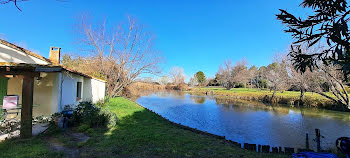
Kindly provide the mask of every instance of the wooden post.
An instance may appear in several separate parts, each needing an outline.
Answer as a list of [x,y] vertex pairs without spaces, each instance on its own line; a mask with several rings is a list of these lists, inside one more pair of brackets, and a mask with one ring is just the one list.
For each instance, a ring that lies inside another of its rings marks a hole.
[[307,132],[306,135],[306,143],[305,141],[306,145],[306,148],[308,151],[309,147],[309,137]]
[[22,94],[22,102],[21,119],[21,123],[20,134],[21,138],[28,138],[32,136],[32,120],[33,100],[33,93],[34,81],[34,77],[30,75],[24,75],[23,79]]
[[320,133],[320,129],[315,129],[316,136],[316,140],[315,138],[317,145],[317,152],[320,152],[321,150],[320,142],[321,144],[320,135],[321,137]]

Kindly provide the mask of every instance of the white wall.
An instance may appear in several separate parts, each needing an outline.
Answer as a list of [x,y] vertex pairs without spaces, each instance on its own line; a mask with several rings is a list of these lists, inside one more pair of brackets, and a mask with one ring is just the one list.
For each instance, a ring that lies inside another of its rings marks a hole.
[[[79,102],[83,100],[83,99],[79,100],[78,101],[76,96],[77,90],[77,82],[82,82],[82,89],[84,89],[84,77],[70,73],[66,72],[61,72],[62,77],[61,78],[60,80],[61,84],[62,92],[59,93],[61,93],[59,106],[58,110],[59,112],[62,111],[65,105],[69,105],[73,107],[75,107]],[[82,90],[82,98],[84,95],[84,90]]]
[[103,100],[105,96],[105,92],[106,86],[105,82],[92,78],[84,78],[84,90],[83,88],[84,93],[83,97],[84,101],[90,101],[94,103],[98,102],[99,100]]
[[0,62],[20,63],[31,64],[36,64],[47,65],[48,63],[48,62],[29,55],[20,51],[17,50],[9,47],[2,44],[0,44]]

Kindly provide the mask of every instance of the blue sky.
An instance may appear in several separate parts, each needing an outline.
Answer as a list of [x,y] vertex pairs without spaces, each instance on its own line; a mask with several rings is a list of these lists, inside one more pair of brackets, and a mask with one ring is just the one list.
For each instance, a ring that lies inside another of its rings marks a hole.
[[285,51],[292,40],[290,36],[283,32],[283,27],[280,22],[276,20],[275,14],[278,13],[278,9],[284,9],[302,16],[306,14],[302,9],[298,7],[302,0],[257,0],[245,1],[223,0],[219,1],[209,0],[106,0],[65,0],[68,2],[60,2],[53,0],[31,0],[20,4],[21,13],[12,4],[0,5],[2,16],[0,24],[0,37],[47,57],[50,45],[60,47],[64,53],[79,53],[74,41],[74,29],[75,17],[83,12],[88,12],[92,17],[101,19],[105,17],[108,21],[119,23],[125,21],[127,14],[135,17],[151,31],[156,34],[156,40],[155,47],[161,51],[167,62],[161,66],[165,75],[173,65],[183,67],[187,76],[191,76],[200,69],[208,76],[214,76],[220,64],[226,59],[231,59],[235,62],[244,57],[248,60],[249,64],[260,66],[270,64],[273,54]]

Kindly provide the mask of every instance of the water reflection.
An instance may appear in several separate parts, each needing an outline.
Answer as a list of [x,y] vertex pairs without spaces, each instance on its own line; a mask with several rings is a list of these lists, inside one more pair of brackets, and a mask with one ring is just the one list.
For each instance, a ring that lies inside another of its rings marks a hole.
[[200,96],[190,96],[190,97],[195,103],[200,104],[204,104],[206,99],[206,97]]
[[267,144],[274,146],[292,147],[305,148],[305,134],[310,133],[310,146],[315,148],[315,142],[312,141],[315,127],[321,129],[321,134],[325,136],[322,140],[322,148],[330,148],[334,147],[334,143],[337,138],[343,136],[350,136],[350,118],[348,113],[344,112],[339,112],[320,109],[300,108],[291,108],[280,106],[275,106],[254,102],[241,101],[224,98],[216,98],[208,96],[193,96],[178,92],[160,92],[156,93],[148,94],[137,99],[139,104],[148,108],[175,122],[205,131],[219,135],[224,135],[226,138],[243,143]]

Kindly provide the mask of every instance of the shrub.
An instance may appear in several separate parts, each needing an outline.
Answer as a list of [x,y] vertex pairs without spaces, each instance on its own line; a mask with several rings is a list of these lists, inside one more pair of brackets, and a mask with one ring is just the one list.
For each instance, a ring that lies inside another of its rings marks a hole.
[[96,106],[100,107],[104,107],[105,106],[108,101],[109,103],[109,97],[105,97],[104,99],[99,100],[96,104]]
[[90,125],[86,124],[84,124],[80,125],[77,129],[77,131],[81,132],[85,132],[86,130],[90,128]]
[[84,133],[91,134],[95,131],[94,130],[93,128],[90,128],[84,131],[86,132]]
[[88,125],[91,127],[101,127],[114,126],[116,123],[118,119],[115,113],[109,111],[100,107],[98,107],[94,105],[90,102],[80,102],[77,106],[75,110],[73,112],[73,119],[72,117],[73,122],[77,124],[81,124],[83,123]]

